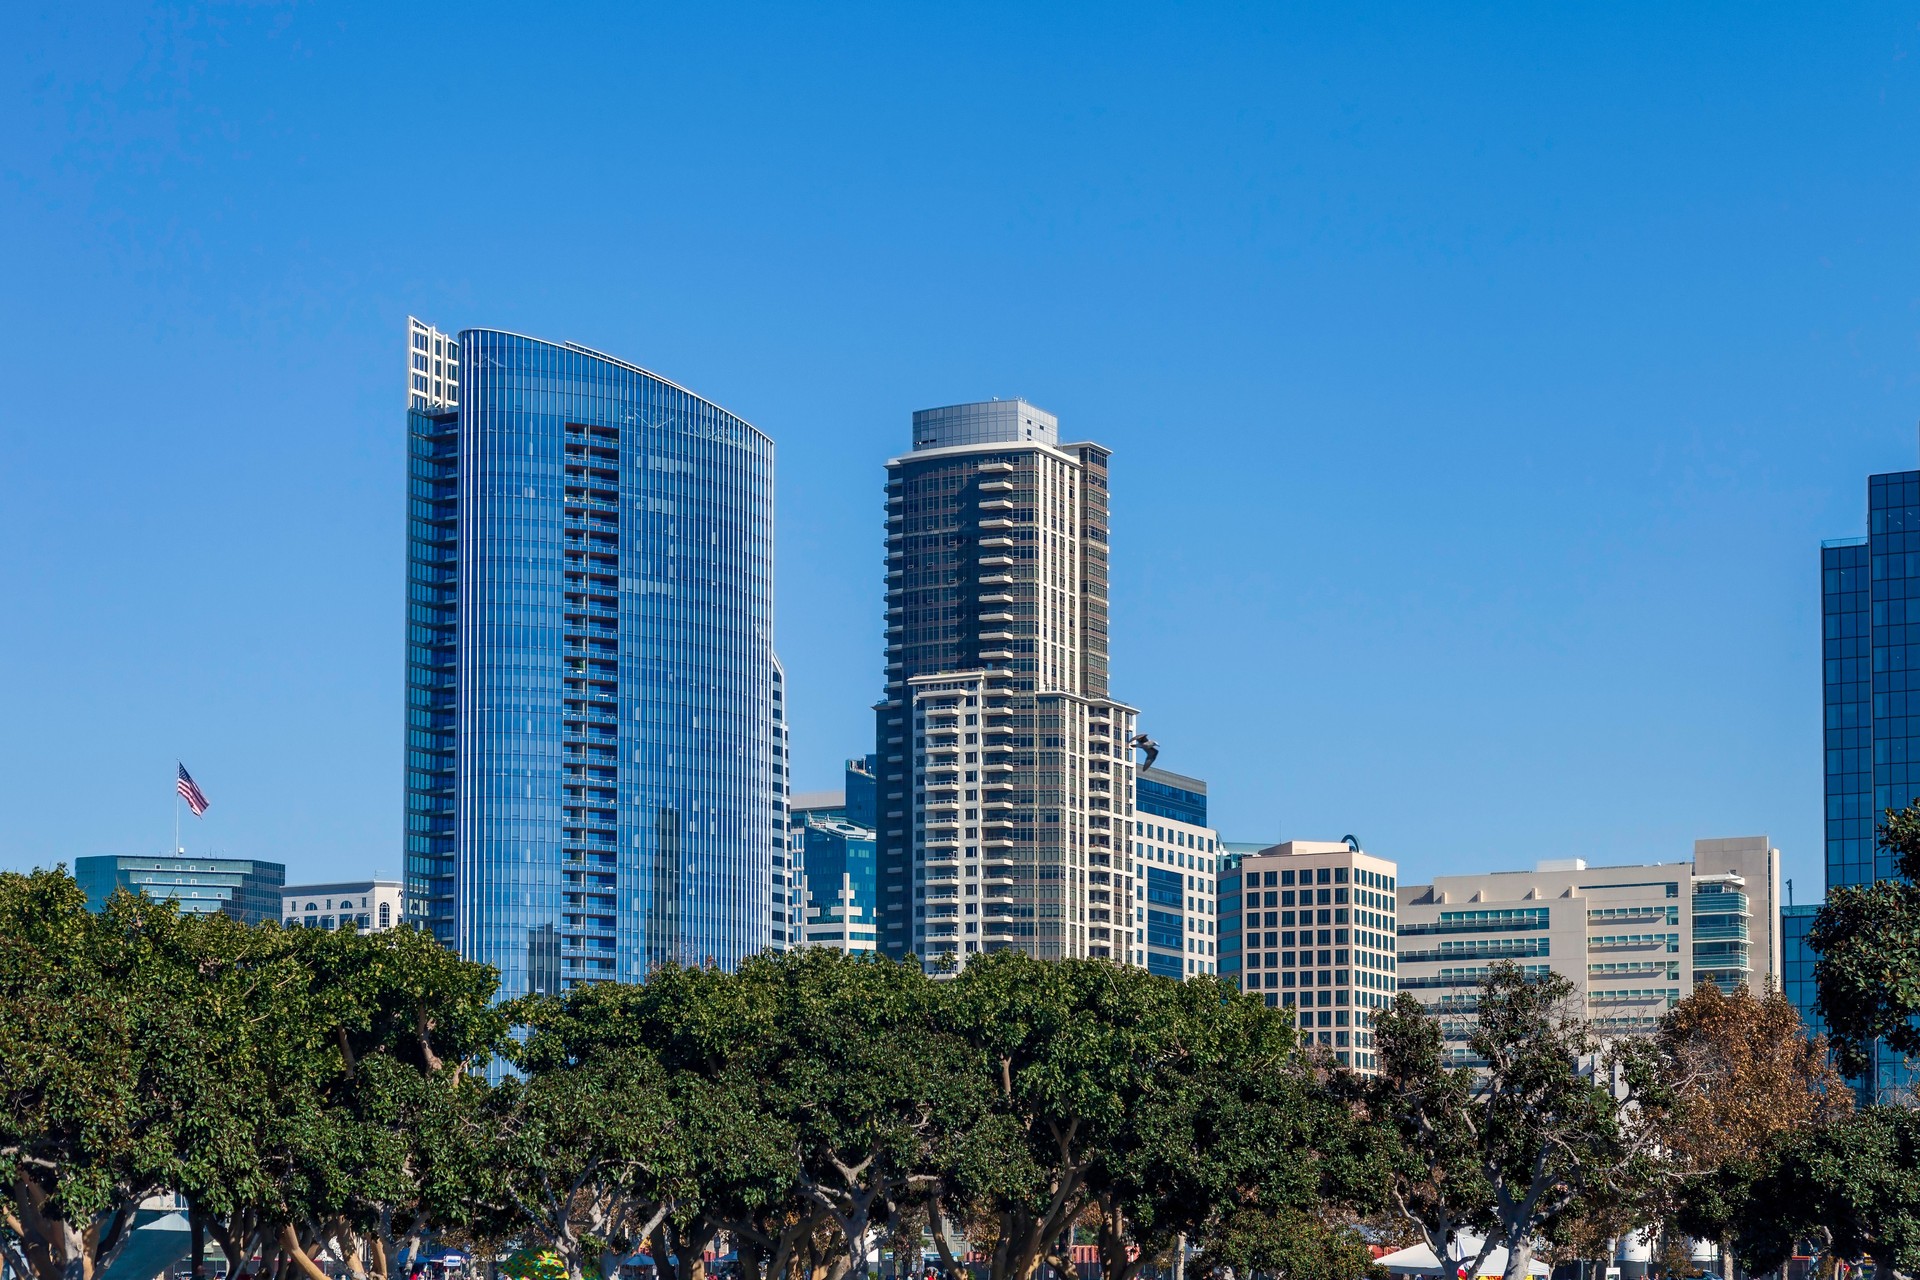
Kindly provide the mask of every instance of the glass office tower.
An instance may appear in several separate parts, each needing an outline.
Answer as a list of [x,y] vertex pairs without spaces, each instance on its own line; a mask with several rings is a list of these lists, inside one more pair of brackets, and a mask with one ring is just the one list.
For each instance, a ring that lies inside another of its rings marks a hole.
[[594,351],[482,328],[451,335],[409,322],[409,544],[406,881],[408,917],[466,956],[498,967],[507,997],[595,980],[638,980],[658,964],[734,963],[768,944],[771,869],[780,785],[772,624],[773,444],[753,426],[651,372]]
[[[1826,541],[1821,547],[1827,887],[1867,884],[1894,875],[1893,857],[1877,845],[1876,826],[1886,809],[1900,809],[1920,795],[1920,470],[1869,476],[1868,538]],[[1869,1079],[1859,1082],[1863,1092],[1873,1098],[1913,1085],[1915,1065],[1883,1050],[1877,1051]],[[1788,972],[1807,965],[1803,930],[1789,936]]]

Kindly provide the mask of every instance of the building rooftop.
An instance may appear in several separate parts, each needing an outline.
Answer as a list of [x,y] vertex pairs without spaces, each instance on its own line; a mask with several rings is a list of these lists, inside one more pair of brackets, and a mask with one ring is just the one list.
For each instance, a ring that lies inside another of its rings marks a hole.
[[1138,771],[1138,778],[1203,794],[1207,794],[1207,783],[1203,780],[1156,767]]
[[356,881],[287,885],[280,890],[286,896],[298,896],[338,894],[344,891],[368,888],[391,888],[397,890],[401,888],[401,883],[398,879],[370,878]]
[[1058,443],[1058,423],[1054,415],[1018,398],[952,405],[915,411],[913,415],[913,447],[915,451],[981,443],[1036,443],[1054,445]]

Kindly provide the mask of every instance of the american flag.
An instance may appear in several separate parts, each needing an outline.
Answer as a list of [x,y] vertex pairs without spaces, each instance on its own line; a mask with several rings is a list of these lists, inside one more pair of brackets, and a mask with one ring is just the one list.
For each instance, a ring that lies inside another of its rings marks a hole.
[[196,817],[202,816],[210,804],[204,793],[182,764],[178,765],[177,792],[187,803],[191,811]]

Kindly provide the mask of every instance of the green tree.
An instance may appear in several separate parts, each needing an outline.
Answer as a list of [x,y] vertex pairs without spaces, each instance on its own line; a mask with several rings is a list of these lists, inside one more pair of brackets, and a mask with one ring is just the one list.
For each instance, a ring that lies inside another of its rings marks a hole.
[[991,1147],[957,1150],[936,1207],[941,1221],[963,1220],[989,1259],[990,1280],[1029,1280],[1092,1203],[1094,1165],[1123,1128],[1128,1107],[1140,1097],[1167,1050],[1167,1020],[1160,1006],[1169,983],[1138,970],[1094,960],[1040,961],[1011,951],[977,957],[954,979],[945,1004],[947,1024],[980,1053],[993,1098],[984,1129],[995,1136]]
[[[1475,1134],[1476,1083],[1472,1070],[1449,1065],[1446,1026],[1404,991],[1391,1006],[1374,1015],[1374,1033],[1379,1072],[1365,1087],[1369,1114],[1395,1136],[1392,1170],[1387,1186],[1389,1198],[1399,1214],[1419,1231],[1447,1275],[1470,1263],[1474,1276],[1495,1241],[1494,1194]],[[1468,1235],[1479,1235],[1484,1246],[1471,1257],[1463,1249]]]
[[1569,983],[1557,974],[1529,978],[1511,963],[1499,963],[1482,983],[1472,1021],[1461,1028],[1468,1053],[1462,1061],[1448,1062],[1445,1029],[1407,993],[1375,1021],[1382,1072],[1372,1086],[1372,1109],[1400,1135],[1401,1162],[1393,1187],[1396,1201],[1450,1270],[1466,1261],[1457,1243],[1461,1231],[1487,1229],[1473,1274],[1496,1244],[1507,1247],[1506,1280],[1527,1277],[1537,1239],[1552,1236],[1562,1219],[1584,1200],[1607,1202],[1661,1173],[1658,1122],[1668,1104],[1655,1058],[1642,1044],[1626,1043],[1600,1055]]
[[837,1280],[858,1263],[870,1232],[895,1237],[905,1216],[922,1217],[940,1189],[942,1171],[962,1158],[959,1149],[976,1140],[991,1099],[980,1049],[943,1024],[942,1006],[950,985],[929,980],[916,962],[849,956],[834,950],[808,949],[747,962],[740,970],[741,985],[761,991],[771,1007],[773,1033],[764,1042],[763,1076],[767,1108],[791,1132],[798,1163],[781,1237],[759,1236],[731,1223],[777,1270],[798,1240],[827,1225],[842,1247],[827,1267],[827,1280]]
[[651,1047],[639,1041],[631,1011],[646,995],[644,987],[598,983],[555,996],[529,996],[511,1004],[509,1014],[526,1039],[508,1055],[522,1075],[503,1082],[490,1101],[500,1142],[501,1193],[532,1231],[556,1252],[572,1280],[613,1273],[620,1257],[642,1246],[692,1191],[692,1158],[674,1106],[671,1078]]
[[236,1154],[234,1159],[196,1158],[176,1187],[237,1269],[250,1258],[275,1252],[317,1279],[316,1249],[331,1245],[357,1277],[384,1280],[406,1273],[437,1232],[468,1225],[487,1200],[480,1188],[491,1176],[481,1124],[486,1085],[478,1070],[499,1044],[506,1023],[490,1001],[498,982],[492,970],[460,959],[426,935],[409,929],[373,934],[241,927],[209,916],[201,969],[208,974],[231,972],[239,990],[243,1038],[221,1054],[223,1084],[230,1096],[216,1131],[201,1135],[201,1151]]
[[1863,1076],[1870,1068],[1873,1043],[1878,1039],[1897,1052],[1920,1055],[1920,799],[1901,811],[1887,810],[1879,835],[1881,844],[1895,855],[1898,877],[1862,886],[1832,887],[1808,934],[1809,945],[1820,954],[1815,966],[1817,1011],[1826,1023],[1839,1066],[1850,1076]]
[[1376,1265],[1368,1241],[1357,1226],[1339,1214],[1296,1210],[1231,1216],[1207,1246],[1202,1264],[1217,1272],[1230,1269],[1234,1276],[1261,1276],[1284,1280],[1385,1280],[1386,1273]]
[[1751,1272],[1758,1273],[1782,1266],[1803,1239],[1821,1240],[1828,1255],[1842,1259],[1872,1258],[1883,1274],[1912,1274],[1920,1270],[1920,1111],[1905,1107],[1870,1106],[1826,1124],[1801,1127],[1778,1135],[1756,1177],[1737,1179],[1731,1186],[1740,1256]]
[[85,896],[64,870],[0,874],[0,1173],[7,1191],[0,1227],[12,1265],[39,1280],[91,1280],[119,1254],[143,1199],[181,1183],[203,1133],[218,1132],[220,1113],[234,1101],[221,1080],[222,1056],[238,1043],[226,970],[203,971],[197,947],[204,926],[181,917],[172,905],[119,893],[98,913],[88,912]]
[[651,1232],[650,1251],[662,1280],[704,1280],[704,1254],[723,1230],[743,1232],[761,1219],[761,1209],[791,1197],[796,1177],[795,1135],[767,1076],[776,1063],[780,1026],[775,999],[765,986],[709,967],[669,967],[656,971],[644,986],[607,999],[619,1001],[623,1043],[655,1054],[668,1076],[668,1101],[686,1161],[673,1205]]
[[1377,1201],[1383,1168],[1341,1092],[1330,1087],[1296,1041],[1291,1015],[1213,979],[1197,978],[1181,983],[1139,975],[1153,1051],[1137,1092],[1127,1099],[1104,1138],[1089,1170],[1103,1277],[1126,1280],[1168,1259],[1183,1237],[1202,1250],[1202,1267],[1230,1266],[1240,1274],[1259,1256],[1263,1272],[1280,1270],[1357,1236],[1327,1234],[1317,1216],[1329,1204],[1362,1209]]

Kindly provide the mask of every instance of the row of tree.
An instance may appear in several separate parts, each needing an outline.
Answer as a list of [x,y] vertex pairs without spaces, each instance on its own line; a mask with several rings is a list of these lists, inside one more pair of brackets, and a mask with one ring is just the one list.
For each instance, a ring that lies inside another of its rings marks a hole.
[[[752,959],[735,973],[667,968],[640,985],[606,984],[500,1004],[496,976],[407,929],[375,935],[252,927],[121,894],[96,914],[64,871],[0,876],[0,1240],[13,1267],[40,1280],[95,1280],[125,1245],[143,1200],[170,1192],[239,1271],[253,1262],[323,1280],[322,1257],[340,1258],[359,1280],[401,1280],[430,1248],[460,1244],[488,1260],[517,1245],[552,1251],[573,1278],[614,1275],[619,1259],[645,1251],[666,1280],[697,1280],[708,1251],[729,1248],[751,1280],[843,1280],[879,1241],[912,1258],[929,1237],[951,1272],[963,1251],[985,1258],[989,1280],[1029,1280],[1044,1263],[1071,1274],[1075,1238],[1097,1243],[1103,1280],[1132,1280],[1188,1240],[1204,1269],[1305,1280],[1351,1280],[1368,1268],[1367,1240],[1423,1240],[1451,1264],[1478,1267],[1499,1246],[1516,1280],[1542,1244],[1557,1258],[1602,1258],[1606,1240],[1636,1229],[1720,1240],[1758,1271],[1807,1242],[1911,1272],[1920,1268],[1920,1127],[1911,1109],[1851,1107],[1850,1095],[1784,1000],[1702,986],[1649,1038],[1599,1045],[1566,983],[1497,966],[1470,1003],[1436,1017],[1406,995],[1374,1018],[1378,1075],[1348,1073],[1295,1035],[1290,1014],[1208,979],[1180,983],[1111,964],[984,956],[950,979],[928,979],[917,966],[818,950]],[[1823,1004],[1851,1063],[1874,1036],[1899,1044],[1920,997],[1897,979],[1920,972],[1920,909],[1911,899],[1839,902],[1824,918]],[[1888,835],[1920,873],[1920,817],[1892,818]]]

